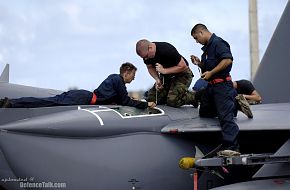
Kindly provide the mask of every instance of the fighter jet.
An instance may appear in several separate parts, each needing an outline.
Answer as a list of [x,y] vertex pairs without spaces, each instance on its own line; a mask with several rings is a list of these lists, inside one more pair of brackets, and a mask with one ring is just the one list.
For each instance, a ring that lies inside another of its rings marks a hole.
[[[141,189],[160,190],[192,189],[196,187],[200,190],[207,189],[290,189],[290,165],[289,161],[290,149],[290,90],[287,86],[290,54],[287,46],[290,42],[289,32],[290,2],[287,6],[264,56],[254,82],[257,89],[263,95],[263,104],[252,106],[254,118],[250,120],[240,112],[237,116],[236,121],[240,129],[240,135],[239,139],[241,156],[233,157],[220,157],[212,156],[220,142],[221,130],[217,119],[199,118],[198,109],[191,106],[176,108],[160,105],[153,109],[142,110],[131,107],[112,105],[87,105],[32,108],[0,108],[0,184],[2,189],[59,189],[64,188],[72,190],[86,189],[91,190]],[[16,98],[25,96],[46,97],[62,93],[59,91],[25,86],[9,83],[9,66],[6,66],[0,77],[0,97]],[[195,166],[183,170],[178,166],[183,157],[190,157],[195,159]]]

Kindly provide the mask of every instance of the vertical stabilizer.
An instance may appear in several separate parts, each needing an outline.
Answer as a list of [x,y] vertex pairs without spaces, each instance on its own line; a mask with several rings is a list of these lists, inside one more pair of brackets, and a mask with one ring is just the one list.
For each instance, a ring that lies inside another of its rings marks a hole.
[[0,82],[5,82],[9,83],[9,64],[6,64],[6,65],[0,77]]
[[288,2],[268,46],[259,66],[258,70],[254,79],[254,84],[257,89],[262,96],[262,103],[285,103],[290,102],[290,90],[289,86],[290,76],[290,37],[289,33],[290,29],[290,0]]

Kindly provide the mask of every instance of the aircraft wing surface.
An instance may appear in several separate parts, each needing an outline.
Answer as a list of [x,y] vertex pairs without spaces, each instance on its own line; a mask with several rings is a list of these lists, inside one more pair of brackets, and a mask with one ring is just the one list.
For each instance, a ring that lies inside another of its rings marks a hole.
[[[239,112],[236,118],[236,121],[241,131],[245,131],[274,130],[285,130],[289,131],[290,129],[289,125],[290,121],[290,103],[282,103],[278,104],[264,104],[256,105],[251,107],[254,115],[254,119],[248,119],[243,113]],[[214,131],[221,131],[220,126],[217,118],[207,118],[193,117],[192,119],[188,119],[179,121],[175,121],[170,123],[161,130],[162,133],[172,133],[176,132],[185,133],[197,132]]]

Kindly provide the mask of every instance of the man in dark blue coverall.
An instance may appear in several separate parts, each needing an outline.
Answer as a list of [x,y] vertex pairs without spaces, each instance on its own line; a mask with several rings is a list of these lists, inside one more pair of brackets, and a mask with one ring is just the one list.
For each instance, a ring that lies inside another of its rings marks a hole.
[[30,97],[25,97],[17,99],[7,99],[7,98],[0,100],[0,107],[22,108],[45,107],[58,106],[81,105],[91,105],[98,104],[96,105],[115,104],[140,108],[152,107],[156,106],[154,102],[145,102],[133,99],[129,97],[125,84],[130,82],[135,79],[135,75],[137,68],[133,64],[129,63],[123,63],[120,68],[120,74],[111,74],[101,83],[99,87],[92,92],[85,90],[72,90],[53,97],[40,98]]
[[204,24],[196,24],[191,31],[191,36],[199,43],[203,45],[202,49],[203,53],[200,59],[192,54],[191,58],[192,62],[200,67],[202,71],[201,78],[209,82],[205,90],[205,92],[201,99],[200,109],[199,111],[200,117],[218,117],[222,131],[222,149],[238,151],[239,145],[237,139],[239,131],[238,125],[234,122],[235,104],[235,96],[237,95],[232,83],[230,73],[232,66],[233,57],[232,56],[229,44],[221,38],[210,32]]

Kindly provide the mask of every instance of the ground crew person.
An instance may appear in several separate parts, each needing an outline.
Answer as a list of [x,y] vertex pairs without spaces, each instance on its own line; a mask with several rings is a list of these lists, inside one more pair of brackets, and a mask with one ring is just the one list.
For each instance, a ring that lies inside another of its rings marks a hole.
[[148,101],[155,101],[159,104],[166,104],[173,107],[179,107],[186,104],[191,104],[197,107],[197,102],[195,101],[194,94],[188,90],[192,80],[193,76],[192,72],[189,67],[186,59],[181,55],[179,53],[175,47],[169,43],[165,42],[151,42],[145,39],[138,41],[136,45],[136,52],[143,60],[147,67],[149,73],[155,80],[155,84],[148,92]]
[[232,82],[230,74],[233,59],[229,44],[221,38],[210,32],[204,24],[196,24],[191,31],[191,36],[199,43],[203,45],[202,49],[203,53],[200,59],[192,54],[191,58],[192,62],[200,67],[202,72],[201,78],[209,82],[202,97],[199,111],[200,117],[218,117],[222,131],[222,149],[226,149],[238,151],[239,147],[238,140],[237,141],[239,130],[238,126],[234,120],[234,114],[236,109],[235,104],[235,96],[237,95]]
[[244,97],[249,103],[250,104],[260,104],[262,100],[262,98],[258,92],[255,88],[251,81],[243,79],[241,80],[233,81],[234,88],[236,89],[238,94],[242,94]]
[[120,74],[111,74],[101,83],[99,87],[92,92],[85,90],[72,90],[53,97],[40,98],[30,97],[25,97],[17,99],[10,99],[6,98],[0,100],[0,107],[23,108],[47,107],[56,106],[83,105],[92,105],[96,104],[101,105],[111,104],[115,104],[140,108],[152,107],[156,106],[154,102],[147,102],[136,100],[134,100],[128,96],[128,93],[125,84],[130,82],[135,79],[135,75],[137,68],[132,64],[127,62],[121,65],[120,70]]

